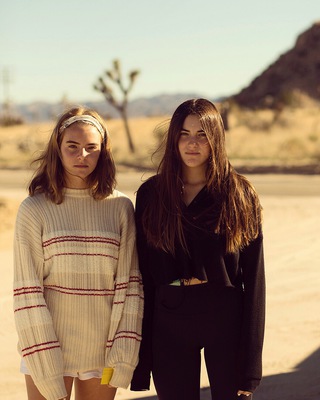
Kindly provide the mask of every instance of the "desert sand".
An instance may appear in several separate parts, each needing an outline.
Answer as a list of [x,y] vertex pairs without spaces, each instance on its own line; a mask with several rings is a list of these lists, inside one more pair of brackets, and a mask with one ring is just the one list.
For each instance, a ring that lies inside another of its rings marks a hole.
[[[267,282],[267,314],[264,356],[264,379],[254,395],[255,400],[320,400],[320,236],[319,232],[320,220],[320,175],[249,175],[248,177],[258,190],[264,210],[265,255]],[[19,356],[16,350],[17,337],[15,331],[12,308],[12,240],[13,234],[12,221],[15,216],[17,204],[26,196],[25,185],[29,178],[29,171],[0,171],[0,204],[8,201],[11,206],[6,213],[0,215],[3,225],[0,231],[1,286],[0,365],[0,394],[7,400],[26,400],[23,375],[19,374]],[[134,201],[134,193],[143,179],[141,171],[126,171],[118,174],[118,189],[124,192]],[[119,389],[116,399],[157,399],[154,389],[140,393]],[[204,367],[201,379],[201,400],[211,399]]]

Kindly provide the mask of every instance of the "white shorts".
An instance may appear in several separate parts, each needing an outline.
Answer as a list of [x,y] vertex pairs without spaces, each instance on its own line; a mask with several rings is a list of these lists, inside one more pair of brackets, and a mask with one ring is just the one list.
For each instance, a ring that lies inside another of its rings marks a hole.
[[[101,379],[103,369],[99,369],[97,370],[91,370],[83,372],[67,372],[63,375],[70,377],[77,378],[81,380],[87,380],[92,378],[96,378]],[[30,375],[25,362],[24,359],[21,359],[20,370],[20,372],[26,375]]]

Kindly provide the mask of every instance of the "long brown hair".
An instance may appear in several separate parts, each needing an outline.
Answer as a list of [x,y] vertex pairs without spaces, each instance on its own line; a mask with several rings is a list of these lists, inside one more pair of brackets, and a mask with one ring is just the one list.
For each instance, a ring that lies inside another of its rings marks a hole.
[[92,197],[98,200],[104,198],[112,193],[116,185],[115,174],[115,166],[111,150],[110,139],[104,122],[98,113],[91,109],[80,106],[69,109],[63,113],[57,122],[52,132],[51,136],[44,152],[32,162],[40,164],[39,165],[29,185],[29,195],[32,196],[38,193],[44,193],[53,203],[60,204],[63,200],[63,190],[65,185],[64,178],[64,170],[61,159],[61,153],[60,149],[64,133],[64,131],[60,132],[60,128],[64,121],[74,116],[89,115],[95,118],[100,124],[104,131],[101,146],[101,150],[97,165],[95,169],[87,178],[88,185],[91,189]]
[[245,177],[237,173],[228,160],[225,143],[225,132],[221,116],[214,104],[205,99],[191,99],[183,103],[177,108],[172,117],[164,141],[164,154],[159,164],[156,185],[158,202],[149,202],[143,213],[142,222],[144,231],[148,242],[155,247],[174,254],[177,239],[187,253],[187,248],[183,228],[183,222],[182,209],[183,205],[182,194],[182,163],[178,148],[178,142],[185,118],[191,114],[198,116],[203,129],[207,136],[211,151],[207,167],[207,188],[214,198],[219,199],[219,213],[214,231],[219,234],[225,235],[227,252],[234,252],[243,247],[258,236],[261,223],[261,208],[259,200],[254,188]]

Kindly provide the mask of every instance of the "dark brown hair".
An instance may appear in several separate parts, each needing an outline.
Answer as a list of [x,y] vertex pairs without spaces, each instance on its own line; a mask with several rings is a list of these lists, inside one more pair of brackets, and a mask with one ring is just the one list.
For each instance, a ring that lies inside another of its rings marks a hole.
[[219,214],[214,229],[216,233],[225,235],[227,252],[234,252],[245,245],[258,236],[261,223],[261,206],[257,195],[253,187],[245,177],[237,173],[228,160],[225,143],[225,132],[221,116],[214,104],[205,99],[193,99],[184,102],[176,109],[171,119],[164,141],[165,151],[158,168],[158,177],[156,186],[158,201],[149,203],[144,211],[142,221],[147,240],[152,246],[174,254],[175,250],[175,241],[178,240],[183,247],[187,251],[183,228],[182,205],[182,166],[181,159],[178,149],[178,142],[185,118],[190,114],[198,116],[203,129],[207,136],[211,151],[207,167],[207,190],[219,200]]
[[63,200],[63,190],[65,185],[64,178],[64,169],[61,160],[61,153],[60,149],[64,132],[59,131],[64,121],[74,116],[89,115],[95,118],[100,124],[104,130],[104,136],[102,139],[101,150],[97,165],[95,169],[87,179],[88,185],[91,189],[92,195],[97,200],[105,198],[112,193],[116,184],[115,175],[115,166],[111,151],[110,140],[103,120],[98,113],[91,109],[80,106],[69,109],[63,113],[57,122],[54,128],[48,143],[42,155],[32,162],[40,164],[39,165],[33,177],[29,186],[29,195],[32,196],[38,193],[44,193],[53,203],[60,204]]

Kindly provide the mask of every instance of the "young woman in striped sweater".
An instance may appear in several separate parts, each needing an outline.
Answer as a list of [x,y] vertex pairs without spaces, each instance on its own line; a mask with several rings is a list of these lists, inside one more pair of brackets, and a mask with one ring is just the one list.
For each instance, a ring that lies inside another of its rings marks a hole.
[[21,370],[25,375],[28,400],[48,400],[69,399],[74,385],[76,400],[114,400],[117,387],[127,388],[138,360],[138,352],[141,339],[142,297],[141,281],[137,261],[133,205],[127,197],[115,189],[115,167],[110,146],[110,138],[102,118],[94,111],[78,106],[65,112],[57,122],[45,151],[37,160],[40,164],[29,186],[29,196],[22,203],[17,214],[14,245],[14,312],[19,341],[19,350],[22,357]]

